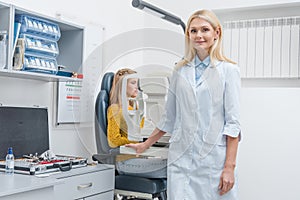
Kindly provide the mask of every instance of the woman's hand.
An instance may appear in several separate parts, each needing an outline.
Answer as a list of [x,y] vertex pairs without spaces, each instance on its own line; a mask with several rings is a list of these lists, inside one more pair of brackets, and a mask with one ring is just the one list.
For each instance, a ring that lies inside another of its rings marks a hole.
[[143,153],[146,149],[150,148],[145,144],[147,143],[143,142],[142,143],[138,143],[132,144],[134,143],[124,145],[127,147],[129,147],[135,149],[136,153],[138,154]]
[[147,140],[141,143],[129,144],[124,145],[127,147],[129,147],[135,149],[137,154],[141,154],[142,153],[147,149],[150,147],[163,136],[166,132],[162,131],[157,128],[155,128],[155,129],[152,133]]
[[239,137],[241,136],[235,137],[233,137],[227,136],[227,142],[226,157],[225,161],[224,168],[221,175],[219,185],[220,195],[222,195],[226,193],[232,189],[234,185],[235,178],[234,175],[234,171],[236,164],[236,157],[239,140]]
[[220,180],[219,187],[218,187],[220,191],[219,192],[220,195],[223,195],[232,189],[234,185],[234,168],[226,168],[226,166],[223,170],[222,174],[221,175]]

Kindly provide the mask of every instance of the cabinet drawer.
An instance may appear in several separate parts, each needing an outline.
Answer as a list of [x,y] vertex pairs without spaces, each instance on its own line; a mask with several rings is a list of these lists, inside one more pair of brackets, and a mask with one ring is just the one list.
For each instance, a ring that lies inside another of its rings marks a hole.
[[108,192],[92,196],[84,198],[84,200],[113,200],[113,197],[114,193],[115,192],[111,191],[109,192]]
[[83,174],[73,176],[69,177],[61,178],[64,182],[63,184],[57,185],[55,187],[55,192],[57,199],[76,199],[94,195],[97,194],[113,190],[114,188],[114,171],[112,170],[103,170],[105,171],[101,171]]

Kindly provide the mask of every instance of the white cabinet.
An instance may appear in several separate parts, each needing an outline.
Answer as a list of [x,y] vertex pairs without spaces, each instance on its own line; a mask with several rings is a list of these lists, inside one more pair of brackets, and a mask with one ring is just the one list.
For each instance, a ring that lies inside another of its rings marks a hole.
[[113,192],[106,192],[104,193],[95,195],[84,198],[82,199],[85,200],[112,200],[113,198],[113,194],[114,196]]
[[62,184],[62,181],[54,178],[49,177],[45,178],[39,178],[34,176],[19,174],[16,173],[12,175],[8,175],[3,172],[0,172],[0,200],[12,200],[19,199],[17,200],[40,199],[44,199],[49,200],[53,199],[54,193],[54,185],[58,184]]
[[93,199],[97,197],[102,197],[100,198],[106,200],[113,199],[114,177],[114,171],[112,168],[107,170],[92,171],[79,173],[59,177],[58,179],[63,181],[65,184],[57,184],[54,188],[56,199],[58,199],[61,197],[65,197],[62,199]]
[[71,23],[55,18],[50,17],[18,7],[13,5],[5,4],[0,2],[0,31],[4,30],[8,32],[7,49],[7,64],[5,69],[0,69],[0,76],[6,76],[34,79],[49,81],[56,80],[74,80],[74,78],[70,78],[66,77],[48,74],[13,70],[12,66],[13,60],[13,50],[14,26],[15,16],[21,14],[28,15],[49,21],[53,23],[58,24],[61,32],[61,36],[58,42],[59,54],[57,58],[57,64],[59,65],[68,66],[68,71],[72,71],[81,73],[82,71],[83,56],[84,36],[84,27]]
[[[6,31],[8,35],[9,33],[10,35],[11,31],[12,27],[10,26],[11,18],[11,8],[8,4],[4,4],[0,3],[0,31]],[[8,63],[9,64],[10,64],[8,58],[9,50],[11,49],[7,48],[6,48],[5,52],[6,60],[6,67]],[[7,37],[7,43],[9,43],[10,39],[10,37]],[[2,48],[1,50],[0,53],[2,52]],[[4,66],[0,66],[1,68]],[[1,56],[0,56],[1,58],[3,57]],[[0,47],[1,48],[3,47]]]
[[35,200],[33,199],[53,200],[53,187],[47,187],[45,188],[44,188],[36,190],[27,191],[15,194],[9,195],[2,197],[0,195],[0,200]]
[[73,169],[67,172],[63,172],[45,177],[37,177],[29,175],[24,175],[18,174],[10,175],[0,172],[0,200],[12,200],[19,199],[17,200],[40,199],[51,200],[55,199],[62,200],[95,200],[93,199],[102,200],[113,200],[114,190],[115,171],[113,165],[98,165],[96,166],[90,166]]

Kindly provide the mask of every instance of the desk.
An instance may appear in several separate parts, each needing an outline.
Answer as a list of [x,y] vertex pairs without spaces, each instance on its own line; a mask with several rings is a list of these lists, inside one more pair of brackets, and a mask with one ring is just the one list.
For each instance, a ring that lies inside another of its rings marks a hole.
[[91,166],[74,169],[67,172],[62,172],[43,178],[34,176],[18,174],[8,175],[2,172],[0,174],[0,200],[22,200],[37,199],[50,200],[57,199],[70,200],[74,199],[89,200],[95,199],[102,200],[106,200],[113,199],[114,183],[114,166],[110,165],[98,165],[94,166]]

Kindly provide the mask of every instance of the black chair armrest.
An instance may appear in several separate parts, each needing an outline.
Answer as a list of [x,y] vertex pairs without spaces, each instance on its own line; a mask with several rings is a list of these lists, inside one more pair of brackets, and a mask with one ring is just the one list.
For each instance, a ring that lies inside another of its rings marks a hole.
[[110,164],[114,165],[115,163],[117,154],[95,154],[92,156],[92,160],[102,164]]

